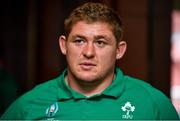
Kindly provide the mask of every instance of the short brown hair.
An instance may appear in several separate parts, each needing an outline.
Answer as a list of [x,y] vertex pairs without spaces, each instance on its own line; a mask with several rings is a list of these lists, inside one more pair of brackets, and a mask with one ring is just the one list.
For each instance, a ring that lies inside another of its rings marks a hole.
[[117,42],[118,40],[118,43],[121,39],[122,35],[122,23],[120,18],[116,12],[111,8],[104,4],[100,3],[95,3],[89,2],[80,6],[73,10],[69,17],[65,19],[64,26],[65,24],[65,35],[68,36],[71,30],[73,25],[77,23],[79,21],[85,21],[89,23],[96,22],[105,22],[112,26],[112,30],[115,36]]

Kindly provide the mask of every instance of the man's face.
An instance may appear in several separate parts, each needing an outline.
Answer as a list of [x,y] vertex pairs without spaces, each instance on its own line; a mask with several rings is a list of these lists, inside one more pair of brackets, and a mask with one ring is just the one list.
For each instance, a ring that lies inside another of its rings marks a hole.
[[66,55],[66,57],[68,65],[68,76],[74,79],[89,82],[100,80],[102,81],[111,76],[114,75],[114,71],[116,59],[118,59],[122,57],[122,55],[120,51],[121,50],[117,45],[114,34],[112,33],[111,28],[108,23],[102,23],[98,22],[92,23],[89,24],[83,21],[78,21],[73,27],[67,39],[63,36],[60,37],[60,45],[62,53]]

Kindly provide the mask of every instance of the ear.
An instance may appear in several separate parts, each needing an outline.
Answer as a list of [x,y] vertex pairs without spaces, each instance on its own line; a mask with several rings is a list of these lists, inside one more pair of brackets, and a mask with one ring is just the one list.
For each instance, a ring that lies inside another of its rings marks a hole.
[[120,41],[117,46],[117,50],[116,57],[117,60],[122,58],[126,51],[127,45],[128,44],[124,41]]
[[66,37],[62,35],[59,37],[59,46],[61,51],[65,56],[66,54]]

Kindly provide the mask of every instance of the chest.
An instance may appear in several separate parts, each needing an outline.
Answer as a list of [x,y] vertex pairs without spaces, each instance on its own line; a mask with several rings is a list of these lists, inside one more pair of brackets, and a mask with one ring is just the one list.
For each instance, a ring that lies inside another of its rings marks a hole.
[[150,119],[154,119],[154,110],[152,105],[146,101],[136,100],[138,101],[132,100],[130,98],[126,98],[121,100],[107,99],[102,99],[90,100],[86,99],[74,100],[60,101],[51,103],[36,107],[37,106],[32,106],[31,112],[28,115],[30,119],[39,119],[60,120],[125,120]]

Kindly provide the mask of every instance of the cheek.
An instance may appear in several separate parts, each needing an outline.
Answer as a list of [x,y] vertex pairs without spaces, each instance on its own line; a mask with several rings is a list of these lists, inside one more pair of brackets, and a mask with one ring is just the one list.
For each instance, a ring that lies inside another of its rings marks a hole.
[[80,52],[78,48],[71,47],[67,47],[67,51],[66,54],[67,52],[66,56],[68,60],[69,61],[74,62],[76,59],[77,58],[79,57]]
[[107,66],[107,64],[114,64],[116,60],[116,51],[114,50],[108,50],[110,51],[106,51],[102,53],[99,53],[100,57],[99,55],[99,59],[102,61],[100,62],[104,64],[103,65]]

